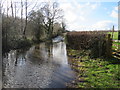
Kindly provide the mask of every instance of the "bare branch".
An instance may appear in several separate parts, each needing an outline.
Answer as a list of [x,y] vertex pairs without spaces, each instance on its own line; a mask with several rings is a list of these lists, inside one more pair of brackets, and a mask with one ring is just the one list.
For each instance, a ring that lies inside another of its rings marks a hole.
[[12,17],[14,17],[13,9],[13,5],[12,0],[11,1],[11,5]]

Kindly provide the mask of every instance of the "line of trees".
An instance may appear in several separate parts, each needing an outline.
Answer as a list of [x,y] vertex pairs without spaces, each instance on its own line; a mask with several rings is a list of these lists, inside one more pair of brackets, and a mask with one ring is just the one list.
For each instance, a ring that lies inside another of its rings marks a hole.
[[[9,49],[13,49],[20,48],[27,46],[31,44],[31,41],[38,42],[38,43],[41,41],[50,40],[54,37],[63,33],[64,31],[65,33],[65,28],[66,26],[64,21],[63,23],[63,13],[62,9],[59,8],[59,4],[56,2],[46,2],[42,3],[40,8],[36,10],[34,9],[36,6],[36,4],[31,7],[27,0],[19,2],[20,6],[20,8],[16,8],[18,3],[16,2],[13,3],[12,0],[11,0],[10,5],[11,6],[7,5],[6,12],[2,5],[3,4],[0,4],[2,12],[2,44],[3,52],[5,52],[9,50]],[[21,14],[22,15],[18,15],[17,17],[18,10]],[[11,13],[9,13],[9,10],[11,10]],[[30,6],[31,10],[27,8],[29,8]]]

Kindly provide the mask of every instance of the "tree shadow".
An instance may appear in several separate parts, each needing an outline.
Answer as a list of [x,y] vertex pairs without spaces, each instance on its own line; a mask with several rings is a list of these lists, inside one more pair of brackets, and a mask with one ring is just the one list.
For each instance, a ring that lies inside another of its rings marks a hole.
[[113,57],[109,58],[104,58],[104,60],[110,62],[110,64],[120,64],[120,59]]

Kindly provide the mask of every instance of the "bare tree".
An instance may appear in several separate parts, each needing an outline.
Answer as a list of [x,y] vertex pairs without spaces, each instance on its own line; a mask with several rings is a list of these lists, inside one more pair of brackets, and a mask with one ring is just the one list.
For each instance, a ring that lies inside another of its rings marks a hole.
[[21,1],[21,33],[23,30],[23,4],[22,0]]
[[66,29],[66,25],[64,21],[62,21],[62,29],[64,33]]
[[15,3],[15,21],[16,19],[16,1]]
[[12,0],[11,1],[11,7],[12,17],[14,17],[13,9],[13,5]]
[[43,26],[42,22],[44,18],[41,12],[39,11],[41,10],[36,11],[36,13],[33,9],[29,14],[28,20],[30,21],[29,25],[31,23],[33,31],[34,36],[34,40],[39,41],[40,41],[40,37],[42,36],[42,31],[43,33],[42,26]]
[[48,35],[48,38],[51,39],[52,38],[53,30],[53,26],[55,22],[59,22],[59,19],[62,19],[63,15],[62,16],[62,11],[63,10],[59,9],[58,4],[57,2],[49,3],[48,2],[41,8],[42,14],[43,12],[44,18],[45,18],[43,22]]
[[8,0],[7,3],[7,19],[8,17],[8,10],[9,12],[8,4]]
[[[25,25],[23,31],[23,38],[26,38],[26,34],[25,36],[26,32],[28,23],[28,8],[31,4],[28,5],[28,4],[27,0],[25,2]],[[37,1],[34,6],[33,6],[31,11],[36,7],[37,3]]]
[[[0,2],[0,33],[2,34],[2,6]],[[1,40],[2,36],[1,38],[2,35],[0,35],[0,42]]]
[[27,25],[27,17],[28,19],[27,12],[27,0],[26,0],[25,4],[26,2],[25,6],[26,14],[25,22],[25,26],[23,32],[23,38],[26,38],[25,34]]

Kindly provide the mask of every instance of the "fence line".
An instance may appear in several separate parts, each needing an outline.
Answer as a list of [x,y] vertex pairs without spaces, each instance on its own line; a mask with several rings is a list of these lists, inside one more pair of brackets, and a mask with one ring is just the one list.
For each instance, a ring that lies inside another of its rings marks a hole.
[[116,59],[120,59],[120,52],[114,51],[113,52],[113,57],[118,58]]

